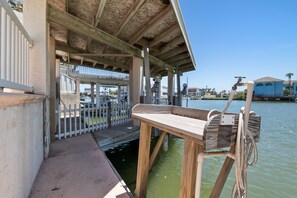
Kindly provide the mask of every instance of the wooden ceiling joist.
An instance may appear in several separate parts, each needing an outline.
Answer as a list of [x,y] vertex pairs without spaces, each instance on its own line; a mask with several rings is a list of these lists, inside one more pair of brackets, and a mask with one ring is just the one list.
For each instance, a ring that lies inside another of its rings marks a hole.
[[149,43],[149,47],[152,47],[159,43],[163,40],[164,40],[164,38],[168,37],[173,34],[177,32],[176,31],[180,30],[179,29],[179,25],[177,24],[175,24],[160,34],[156,37]]
[[143,4],[146,1],[144,0],[138,0],[138,1],[134,3],[134,4],[129,10],[126,14],[124,18],[121,23],[117,27],[114,32],[113,35],[117,36],[119,34],[129,21],[135,14]]
[[133,57],[133,55],[129,54],[105,54],[89,53],[73,53],[71,54],[79,56],[92,57]]
[[178,47],[171,50],[158,56],[156,56],[160,59],[167,59],[182,53],[187,51],[188,50],[186,45],[183,46],[179,47]]
[[106,4],[107,0],[101,0],[99,6],[95,17],[95,21],[94,26],[97,27],[97,25],[98,25],[102,15],[104,9]]
[[189,58],[190,56],[188,52],[184,53],[183,53],[173,57],[165,60],[167,63],[171,64],[182,59]]
[[186,59],[182,59],[173,63],[174,66],[179,66],[190,63],[193,61],[189,58],[184,58]]
[[175,48],[179,45],[183,43],[184,43],[184,39],[182,35],[179,36],[175,38],[170,42],[169,42],[162,47],[160,49],[160,54],[164,53]]
[[[141,50],[129,44],[122,40],[103,31],[97,28],[94,28],[93,26],[66,12],[58,9],[48,4],[48,20],[55,23],[59,24],[73,31],[89,37],[102,43],[112,47],[126,53],[130,53],[134,55],[134,56],[141,57],[142,59],[142,55]],[[154,64],[164,68],[167,69],[174,71],[174,68],[168,64],[161,60],[157,58],[150,55],[150,60],[151,64]]]
[[153,19],[146,24],[145,24],[143,28],[139,31],[130,39],[128,43],[133,44],[137,42],[139,40],[150,30],[157,25],[171,12],[172,12],[172,8],[171,4],[167,6],[163,11],[158,13]]
[[[87,59],[92,60],[89,62],[100,62],[100,63],[116,67],[123,69],[129,69],[129,67],[120,62],[115,61],[111,61],[111,60],[100,57],[95,57],[97,56],[92,57],[88,56],[79,56],[83,58],[84,58],[84,62],[88,61],[87,60]],[[82,50],[75,49],[69,46],[65,43],[57,41],[56,42],[56,50],[59,50],[67,53],[72,54],[77,56],[78,53],[82,54],[86,53]]]

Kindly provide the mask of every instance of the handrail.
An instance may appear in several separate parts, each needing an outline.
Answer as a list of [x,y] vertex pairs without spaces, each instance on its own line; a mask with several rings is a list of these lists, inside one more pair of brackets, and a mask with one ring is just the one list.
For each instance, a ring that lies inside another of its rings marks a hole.
[[27,40],[29,44],[30,47],[34,46],[33,45],[33,41],[21,23],[18,18],[9,5],[5,0],[0,0],[0,5],[1,3],[0,7],[2,6],[5,10],[6,12],[11,18],[14,22],[15,24],[19,29]]

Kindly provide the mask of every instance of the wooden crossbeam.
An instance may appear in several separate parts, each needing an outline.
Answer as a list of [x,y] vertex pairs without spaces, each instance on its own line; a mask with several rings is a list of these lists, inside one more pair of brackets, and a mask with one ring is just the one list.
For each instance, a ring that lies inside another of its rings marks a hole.
[[188,63],[192,63],[192,60],[189,58],[184,58],[186,59],[182,59],[178,61],[176,61],[173,63],[171,64],[175,66],[180,66]]
[[158,56],[156,56],[160,59],[167,59],[182,53],[187,51],[188,50],[186,45],[183,45],[183,46],[176,48],[173,49],[169,51]]
[[169,42],[162,47],[161,47],[159,51],[160,53],[161,54],[166,52],[175,48],[179,45],[183,43],[184,43],[184,37],[181,35],[175,38],[170,42]]
[[69,53],[70,54],[76,55],[80,53],[82,58],[87,58],[92,60],[92,62],[96,61],[97,62],[101,62],[99,63],[105,64],[116,67],[124,69],[129,69],[129,67],[120,62],[115,61],[111,61],[111,60],[100,57],[94,56],[93,57],[89,56],[81,55],[87,53],[83,50],[75,49],[71,47],[65,43],[64,42],[56,41],[56,50],[58,50]]
[[115,32],[114,30],[113,35],[117,36],[122,30],[129,21],[137,12],[141,6],[142,6],[145,1],[146,0],[138,0],[129,10],[126,14],[124,18],[117,28],[115,28]]
[[157,25],[163,20],[165,19],[168,14],[172,12],[172,8],[171,4],[167,6],[163,11],[158,13],[153,19],[146,24],[145,24],[143,28],[134,35],[129,41],[130,44],[134,44],[135,43],[140,39],[150,30]]
[[95,26],[96,28],[99,23],[103,12],[106,4],[107,0],[101,0],[96,14],[94,26]]
[[[104,9],[106,4],[107,0],[101,0],[97,11],[95,17],[93,21],[93,26],[96,27],[97,27],[99,23]],[[92,38],[89,38],[88,41],[86,48],[87,49],[88,49],[92,41]]]
[[105,54],[89,53],[72,53],[73,55],[82,56],[97,57],[133,57],[133,55],[129,54]]
[[[102,43],[110,46],[123,52],[133,54],[134,56],[142,58],[142,54],[141,50],[116,37],[109,34],[97,28],[95,28],[91,25],[70,14],[56,8],[48,4],[48,20],[55,23],[59,24],[71,30],[81,34],[89,37]],[[165,62],[157,58],[150,55],[150,60],[151,64],[157,65],[166,69],[174,71],[174,67],[171,66]]]
[[150,48],[154,46],[159,43],[166,38],[172,35],[177,31],[179,30],[179,26],[178,23],[175,23],[175,24],[160,34],[151,41],[149,45]]
[[165,60],[165,61],[169,63],[173,63],[180,60],[185,58],[189,58],[190,56],[188,52],[184,53],[183,53],[173,57]]

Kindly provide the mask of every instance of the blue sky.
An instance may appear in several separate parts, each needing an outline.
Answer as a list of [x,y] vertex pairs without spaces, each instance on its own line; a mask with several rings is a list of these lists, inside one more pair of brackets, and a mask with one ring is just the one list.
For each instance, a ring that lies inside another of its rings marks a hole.
[[229,90],[234,82],[234,76],[240,75],[246,76],[248,80],[254,80],[261,77],[268,76],[282,79],[286,79],[285,74],[289,72],[294,73],[293,79],[297,79],[297,0],[191,0],[179,0],[180,4],[194,56],[196,61],[196,71],[185,73],[181,79],[181,83],[186,82],[187,77],[189,80],[189,86],[202,87],[208,86],[219,91],[224,89]]

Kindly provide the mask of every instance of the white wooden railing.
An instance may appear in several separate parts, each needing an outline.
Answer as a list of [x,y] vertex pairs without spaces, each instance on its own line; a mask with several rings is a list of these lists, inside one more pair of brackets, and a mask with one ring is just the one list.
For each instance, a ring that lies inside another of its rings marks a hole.
[[32,92],[33,88],[29,84],[29,47],[33,46],[33,42],[21,23],[18,19],[14,12],[10,7],[6,0],[0,0],[0,33],[1,31],[0,40],[0,88],[9,88]]
[[63,139],[82,134],[87,133],[93,132],[105,129],[109,127],[115,126],[129,122],[131,119],[131,105],[128,103],[104,103],[98,107],[94,106],[89,106],[85,105],[84,107],[73,105],[66,106],[64,105],[60,105],[57,113],[59,117],[58,122],[58,128],[56,134],[56,139]]
[[60,92],[63,93],[75,93],[76,91],[76,79],[73,78],[62,73],[61,72],[60,79]]

